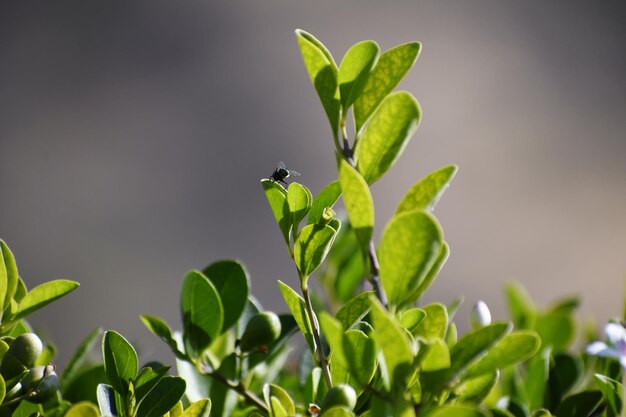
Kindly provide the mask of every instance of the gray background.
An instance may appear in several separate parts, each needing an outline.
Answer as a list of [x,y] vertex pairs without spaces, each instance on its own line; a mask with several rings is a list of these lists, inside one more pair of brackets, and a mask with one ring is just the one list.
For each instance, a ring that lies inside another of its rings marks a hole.
[[295,284],[295,275],[258,182],[271,173],[279,159],[302,173],[301,180],[315,192],[335,176],[333,151],[325,117],[302,63],[293,30],[299,27],[316,34],[339,59],[351,44],[371,37],[385,49],[413,39],[423,42],[422,55],[402,86],[413,93],[423,106],[423,122],[399,163],[374,188],[378,234],[406,190],[421,176],[447,163],[458,163],[461,169],[437,210],[453,255],[427,297],[446,302],[463,293],[468,305],[478,298],[484,298],[498,317],[503,318],[502,285],[510,278],[521,280],[541,306],[561,295],[583,294],[583,313],[601,322],[621,311],[626,264],[626,47],[624,2],[462,1],[401,2],[365,1],[126,1],[70,2],[0,2],[0,235],[15,252],[22,275],[30,287],[55,277],[81,281],[81,289],[31,318],[59,345],[61,366],[82,338],[97,325],[118,330],[136,342],[147,358],[155,354],[173,363],[138,320],[139,313],[157,314],[179,328],[178,293],[184,272],[224,257],[242,258],[251,272],[253,291],[266,306],[285,311],[275,283],[277,278]]

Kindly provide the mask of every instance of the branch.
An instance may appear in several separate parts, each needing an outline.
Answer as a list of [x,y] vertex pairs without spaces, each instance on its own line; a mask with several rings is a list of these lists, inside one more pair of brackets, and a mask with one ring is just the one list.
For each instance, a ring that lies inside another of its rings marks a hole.
[[306,280],[302,280],[303,284],[301,288],[307,310],[310,320],[311,328],[316,346],[317,353],[319,360],[319,364],[322,370],[328,389],[330,390],[333,386],[328,362],[323,351],[319,329],[316,316],[313,309],[307,285]]
[[247,401],[249,403],[259,408],[265,413],[269,413],[269,410],[263,401],[252,392],[247,389],[241,382],[235,382],[230,380],[225,376],[209,367],[205,364],[202,364],[196,367],[201,374],[210,377],[218,381],[227,387],[235,391],[244,397]]

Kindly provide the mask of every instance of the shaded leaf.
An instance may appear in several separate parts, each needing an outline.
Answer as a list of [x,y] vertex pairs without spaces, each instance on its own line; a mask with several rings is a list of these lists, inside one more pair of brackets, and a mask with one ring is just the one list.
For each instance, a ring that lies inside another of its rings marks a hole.
[[374,294],[373,290],[361,293],[344,304],[342,306],[336,313],[335,317],[342,325],[344,329],[348,329],[356,322],[360,320],[369,312],[370,306],[370,296]]
[[328,184],[315,198],[312,203],[310,210],[309,209],[307,224],[315,224],[320,222],[324,209],[328,207],[332,208],[341,195],[341,186],[338,180],[336,180]]
[[425,339],[427,341],[432,341],[443,338],[445,336],[449,321],[446,307],[442,304],[438,303],[434,303],[421,307],[426,314],[425,317],[412,333],[416,337]]
[[368,186],[364,179],[349,163],[342,159],[339,164],[339,179],[341,186],[346,210],[352,227],[361,245],[362,250],[366,252],[369,246],[373,231],[374,223],[374,211],[373,200]]
[[294,259],[302,278],[308,278],[322,263],[330,250],[336,234],[336,230],[329,226],[320,224],[306,225],[299,235],[297,240],[294,245]]
[[279,183],[265,179],[261,181],[261,183],[270,207],[280,229],[287,246],[290,247],[291,216],[287,199],[287,192]]
[[123,395],[127,393],[129,382],[136,377],[138,369],[138,358],[135,350],[125,338],[113,330],[109,330],[104,333],[102,348],[105,372],[109,383],[117,392]]
[[178,346],[167,323],[160,318],[148,315],[141,315],[140,318],[144,324],[152,333],[158,337],[169,346],[172,351],[176,356],[180,358],[184,358],[184,354],[178,349]]
[[181,399],[185,392],[186,384],[184,378],[169,376],[165,376],[159,380],[155,387],[151,390],[140,404],[137,410],[137,417],[161,417],[171,409]]
[[94,406],[91,402],[86,401],[82,401],[73,405],[68,409],[64,415],[64,417],[99,417],[100,415],[98,408]]
[[211,282],[215,287],[218,292],[223,308],[223,323],[221,332],[224,332],[234,325],[240,318],[246,306],[249,294],[249,275],[243,263],[238,260],[222,260],[213,263],[203,269],[203,273]]
[[291,216],[291,223],[295,234],[298,225],[308,212],[312,203],[312,196],[310,191],[304,186],[296,182],[294,182],[289,185],[287,198]]
[[425,292],[432,284],[437,277],[447,260],[450,254],[450,250],[448,244],[445,242],[443,242],[438,256],[423,280],[418,284],[418,286],[412,294],[407,298],[406,302],[414,302],[420,299]]
[[205,399],[199,400],[189,405],[185,410],[182,415],[182,417],[209,417],[211,409],[211,400],[207,398]]
[[310,321],[306,309],[305,301],[292,289],[287,285],[280,281],[278,281],[281,293],[298,326],[309,346],[311,351],[315,351],[315,344],[313,338]]
[[355,44],[347,51],[340,65],[338,72],[338,82],[341,102],[344,112],[351,106],[360,95],[371,72],[379,56],[380,50],[377,44],[372,41],[363,41]]
[[59,389],[65,397],[67,388],[79,374],[82,366],[87,363],[89,354],[95,347],[98,343],[102,334],[102,328],[97,328],[89,334],[81,343],[68,362],[60,377],[59,385]]

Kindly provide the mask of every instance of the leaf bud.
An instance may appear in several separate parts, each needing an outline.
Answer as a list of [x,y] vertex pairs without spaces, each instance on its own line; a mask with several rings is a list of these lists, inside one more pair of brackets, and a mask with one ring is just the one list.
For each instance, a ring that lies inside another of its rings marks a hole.
[[480,299],[474,306],[470,314],[470,322],[473,329],[477,329],[491,324],[491,315],[488,306]]

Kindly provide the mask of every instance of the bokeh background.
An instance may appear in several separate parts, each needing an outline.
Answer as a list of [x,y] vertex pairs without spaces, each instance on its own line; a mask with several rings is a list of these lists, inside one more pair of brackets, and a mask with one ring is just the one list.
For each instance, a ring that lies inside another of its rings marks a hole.
[[22,276],[30,287],[57,277],[81,281],[82,288],[31,318],[59,345],[61,366],[82,338],[96,326],[115,328],[135,342],[146,358],[158,357],[171,364],[173,360],[138,320],[139,313],[158,315],[179,328],[178,293],[184,272],[224,257],[236,257],[248,264],[254,292],[266,307],[285,311],[275,280],[295,283],[295,275],[259,183],[282,160],[302,174],[301,181],[316,192],[337,175],[326,118],[305,72],[293,31],[300,27],[318,36],[339,59],[352,43],[375,38],[384,50],[412,39],[423,42],[422,56],[401,86],[416,95],[423,109],[422,124],[399,163],[374,188],[378,235],[405,191],[419,178],[444,164],[458,163],[460,171],[436,210],[453,253],[427,299],[448,302],[463,293],[467,307],[480,297],[490,305],[495,317],[505,317],[501,288],[509,278],[521,281],[541,306],[564,295],[582,294],[584,314],[600,322],[621,313],[626,269],[626,3],[559,1],[279,1],[128,1],[0,2],[0,235],[15,252]]

